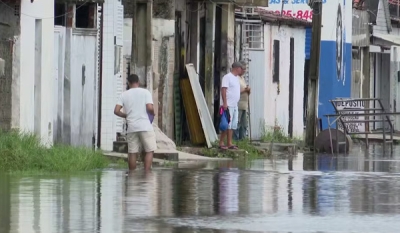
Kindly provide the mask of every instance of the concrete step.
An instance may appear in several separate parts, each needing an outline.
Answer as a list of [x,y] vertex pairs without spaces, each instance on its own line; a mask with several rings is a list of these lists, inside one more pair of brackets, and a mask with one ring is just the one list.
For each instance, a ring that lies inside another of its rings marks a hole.
[[[177,151],[156,151],[153,156],[155,158],[164,160],[175,161],[179,161],[179,152]],[[127,154],[128,152],[128,143],[125,141],[114,141],[113,144],[113,152]]]

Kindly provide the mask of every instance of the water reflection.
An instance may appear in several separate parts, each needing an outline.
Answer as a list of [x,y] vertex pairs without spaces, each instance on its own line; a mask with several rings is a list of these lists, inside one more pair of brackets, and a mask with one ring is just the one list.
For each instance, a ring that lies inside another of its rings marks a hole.
[[55,232],[110,233],[140,232],[191,233],[224,233],[257,232],[282,233],[317,232],[321,233],[336,232],[398,232],[400,212],[400,174],[397,165],[400,153],[394,153],[392,157],[379,156],[379,147],[374,147],[367,151],[358,152],[356,146],[350,155],[336,157],[328,155],[300,155],[289,162],[285,160],[261,160],[244,163],[229,162],[209,163],[204,165],[204,169],[156,169],[149,173],[138,171],[126,176],[124,171],[106,171],[67,176],[35,176],[31,177],[0,175],[0,233],[51,233]]

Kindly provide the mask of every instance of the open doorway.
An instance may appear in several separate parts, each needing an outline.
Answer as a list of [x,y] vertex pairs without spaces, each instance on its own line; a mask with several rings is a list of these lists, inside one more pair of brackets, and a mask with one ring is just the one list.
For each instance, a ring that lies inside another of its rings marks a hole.
[[221,70],[221,31],[222,23],[221,19],[222,15],[222,7],[221,5],[217,5],[216,9],[215,30],[215,45],[214,62],[214,117],[213,115],[214,122],[214,126],[217,133],[219,133],[219,129],[218,125],[219,121],[220,95],[220,90],[221,78],[222,78],[220,74]]

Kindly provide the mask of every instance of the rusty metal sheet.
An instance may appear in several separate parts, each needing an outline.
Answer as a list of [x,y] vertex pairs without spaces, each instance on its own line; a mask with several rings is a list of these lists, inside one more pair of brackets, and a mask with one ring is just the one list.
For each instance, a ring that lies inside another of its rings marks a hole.
[[186,70],[187,70],[190,82],[193,92],[200,118],[203,129],[205,135],[208,148],[212,148],[212,143],[217,141],[218,137],[215,130],[211,116],[208,110],[207,104],[199,82],[199,78],[197,73],[192,63],[189,64],[186,64]]

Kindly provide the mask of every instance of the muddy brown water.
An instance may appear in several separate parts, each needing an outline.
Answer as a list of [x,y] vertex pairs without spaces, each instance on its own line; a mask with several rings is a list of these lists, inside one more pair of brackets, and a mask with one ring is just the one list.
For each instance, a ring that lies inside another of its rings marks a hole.
[[276,233],[381,233],[399,233],[400,226],[400,147],[396,146],[394,155],[383,156],[381,146],[372,146],[368,152],[356,145],[350,155],[335,157],[328,155],[300,155],[292,161],[282,160],[257,160],[249,162],[213,162],[202,164],[196,168],[156,168],[149,174],[139,170],[127,176],[124,170],[108,170],[69,175],[34,176],[12,175],[0,175],[0,233],[90,233],[94,232],[109,233],[141,232],[184,233],[248,233],[253,232]]

